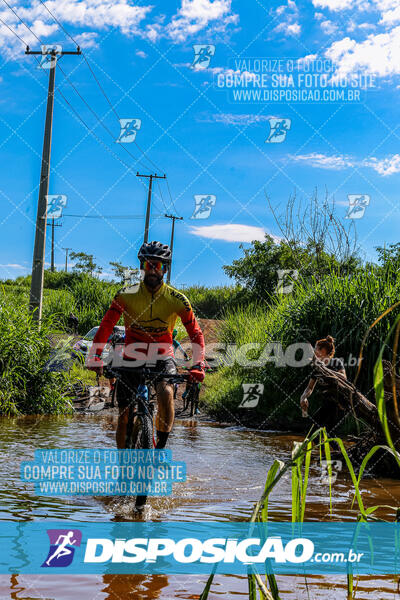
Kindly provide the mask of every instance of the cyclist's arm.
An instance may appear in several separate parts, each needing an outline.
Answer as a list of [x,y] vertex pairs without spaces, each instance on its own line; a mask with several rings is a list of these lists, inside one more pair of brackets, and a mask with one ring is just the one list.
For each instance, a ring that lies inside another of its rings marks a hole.
[[201,329],[191,308],[188,310],[187,308],[179,314],[182,322],[188,334],[192,344],[193,354],[192,359],[193,365],[198,364],[204,364],[205,354],[205,348],[204,337]]
[[120,299],[116,296],[112,302],[108,310],[102,320],[99,329],[94,338],[90,356],[96,356],[100,357],[107,342],[112,332],[114,327],[122,315],[124,308]]

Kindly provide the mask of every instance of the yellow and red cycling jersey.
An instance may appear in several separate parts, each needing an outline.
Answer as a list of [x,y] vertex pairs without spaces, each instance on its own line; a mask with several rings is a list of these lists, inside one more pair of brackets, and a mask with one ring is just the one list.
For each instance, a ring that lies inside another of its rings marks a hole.
[[182,293],[163,282],[160,288],[154,292],[150,292],[142,280],[140,283],[123,289],[116,295],[104,317],[93,341],[96,356],[100,356],[109,337],[119,319],[123,314],[125,327],[125,346],[139,342],[150,344],[157,343],[161,345],[160,354],[174,356],[172,334],[177,318],[180,318],[187,331],[193,346],[193,364],[202,363],[204,359],[204,337],[196,319],[189,301]]

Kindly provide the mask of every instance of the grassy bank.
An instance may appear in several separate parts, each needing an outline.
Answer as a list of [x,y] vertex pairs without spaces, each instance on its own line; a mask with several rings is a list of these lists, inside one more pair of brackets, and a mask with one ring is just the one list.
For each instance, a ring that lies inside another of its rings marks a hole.
[[51,334],[54,330],[55,324],[52,320],[44,319],[40,332],[25,307],[15,303],[3,295],[1,299],[0,322],[0,415],[35,414],[58,414],[67,413],[72,411],[68,393],[71,387],[71,379],[68,373],[52,371],[52,360],[54,356],[54,350],[51,343]]
[[[357,367],[356,361],[364,334],[375,319],[388,308],[396,303],[400,296],[400,281],[383,272],[369,268],[350,277],[340,278],[333,274],[320,281],[299,281],[291,294],[273,298],[270,307],[254,305],[227,311],[219,339],[225,344],[235,344],[239,347],[248,343],[259,343],[263,349],[267,342],[281,342],[284,353],[291,344],[315,341],[329,334],[336,338],[337,349],[336,356],[344,359],[348,378],[353,380]],[[303,426],[299,417],[299,399],[309,379],[310,370],[308,366],[298,367],[277,366],[272,355],[265,366],[242,367],[237,363],[220,369],[214,374],[208,377],[204,400],[205,409],[215,416],[229,420],[247,420],[250,414],[253,421],[266,427],[297,428]],[[384,318],[372,331],[367,340],[358,386],[373,401],[373,369],[382,341],[388,333],[392,318]],[[257,408],[250,410],[237,408],[243,397],[242,383],[260,383],[264,385],[264,393]],[[310,415],[318,421],[318,412],[321,406],[317,391],[310,397]],[[249,351],[248,357],[255,359],[260,357],[260,352]],[[384,357],[391,358],[390,343],[384,352]],[[392,312],[393,318],[399,311]],[[351,428],[351,422],[346,427]]]
[[[43,313],[45,318],[51,317],[56,327],[61,331],[66,331],[69,313],[73,312],[78,318],[79,322],[78,332],[83,335],[94,326],[99,324],[117,291],[123,286],[119,283],[102,280],[84,273],[70,273],[45,271],[44,286]],[[212,288],[208,288],[204,286],[192,286],[181,290],[190,300],[197,316],[204,318],[220,318],[228,306],[232,308],[244,301],[243,292],[239,286],[223,286]],[[27,306],[29,301],[30,283],[30,276],[4,281],[1,285],[3,293],[10,301],[21,306]]]

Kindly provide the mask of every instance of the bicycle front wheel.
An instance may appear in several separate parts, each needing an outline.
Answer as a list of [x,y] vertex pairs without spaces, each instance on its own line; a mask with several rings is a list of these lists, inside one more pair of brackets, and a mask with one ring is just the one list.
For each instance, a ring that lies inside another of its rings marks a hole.
[[[149,414],[139,414],[134,417],[133,421],[129,420],[129,425],[127,429],[126,448],[135,449],[153,449],[152,428],[153,423]],[[142,510],[146,504],[147,496],[137,496],[135,505],[137,510]]]

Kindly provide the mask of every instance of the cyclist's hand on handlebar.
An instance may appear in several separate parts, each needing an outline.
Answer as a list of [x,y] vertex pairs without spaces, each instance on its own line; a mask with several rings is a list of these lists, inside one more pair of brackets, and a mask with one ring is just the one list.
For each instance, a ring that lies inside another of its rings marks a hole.
[[86,361],[86,365],[87,369],[96,372],[99,376],[103,375],[103,370],[104,364],[101,358],[95,355],[96,356],[88,356]]
[[196,381],[200,383],[204,380],[205,374],[204,364],[200,364],[194,365],[190,368],[189,372],[192,378]]

